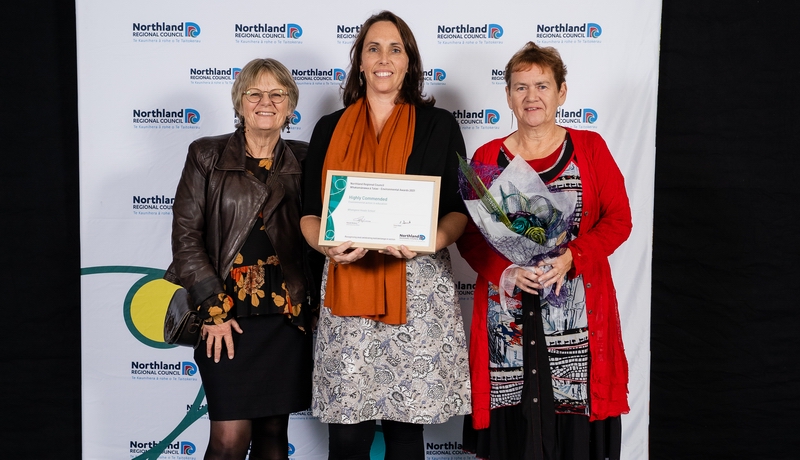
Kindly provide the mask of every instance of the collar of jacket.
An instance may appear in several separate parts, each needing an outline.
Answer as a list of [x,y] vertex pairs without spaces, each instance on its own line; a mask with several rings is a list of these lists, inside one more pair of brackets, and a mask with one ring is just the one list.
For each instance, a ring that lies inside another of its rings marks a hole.
[[[246,154],[244,131],[238,128],[231,136],[226,145],[216,165],[216,169],[223,170],[231,170],[244,171]],[[275,159],[272,171],[277,172],[291,174],[301,174],[301,167],[290,145],[281,137],[276,145],[273,157]]]

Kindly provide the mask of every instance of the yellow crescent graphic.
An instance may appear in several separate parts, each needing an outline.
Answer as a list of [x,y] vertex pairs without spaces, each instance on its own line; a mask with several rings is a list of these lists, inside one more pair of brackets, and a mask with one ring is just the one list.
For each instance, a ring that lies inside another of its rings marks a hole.
[[174,293],[180,287],[162,279],[156,279],[147,282],[138,289],[132,298],[130,308],[131,321],[136,330],[145,337],[156,342],[164,342],[163,330],[164,326],[164,320],[169,303]]

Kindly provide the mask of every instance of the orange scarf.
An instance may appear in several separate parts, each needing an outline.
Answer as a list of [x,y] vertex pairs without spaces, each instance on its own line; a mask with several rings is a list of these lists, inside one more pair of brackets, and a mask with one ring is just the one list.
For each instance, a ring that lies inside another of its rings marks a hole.
[[[399,104],[395,106],[378,139],[370,118],[368,103],[363,97],[345,110],[334,131],[327,152],[322,171],[322,182],[324,183],[328,169],[350,171],[404,174],[413,143],[416,114],[413,105]],[[363,258],[354,263],[345,265],[330,263],[326,287],[325,306],[331,309],[332,314],[339,316],[359,316],[389,324],[404,324],[406,320],[406,261],[369,250]]]

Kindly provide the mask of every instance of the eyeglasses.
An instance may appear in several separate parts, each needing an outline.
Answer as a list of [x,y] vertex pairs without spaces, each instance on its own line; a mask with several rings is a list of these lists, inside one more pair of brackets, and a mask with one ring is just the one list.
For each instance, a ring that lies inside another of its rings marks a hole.
[[287,92],[282,89],[274,89],[267,92],[262,91],[256,88],[252,88],[242,93],[246,99],[252,103],[257,103],[261,101],[265,94],[267,94],[269,101],[275,104],[283,102],[287,96]]

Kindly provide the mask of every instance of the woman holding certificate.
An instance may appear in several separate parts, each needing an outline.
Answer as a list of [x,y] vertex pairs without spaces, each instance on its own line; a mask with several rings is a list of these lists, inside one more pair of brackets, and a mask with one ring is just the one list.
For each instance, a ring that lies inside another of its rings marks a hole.
[[[488,220],[476,219],[482,229],[471,223],[458,242],[460,253],[477,273],[470,341],[470,357],[474,413],[465,419],[463,446],[483,460],[588,460],[619,459],[621,436],[620,414],[628,412],[627,391],[628,369],[621,336],[618,308],[608,257],[627,239],[631,231],[631,213],[623,177],[604,141],[597,133],[557,126],[556,113],[567,97],[566,68],[557,50],[530,42],[513,56],[505,68],[507,102],[518,123],[518,131],[479,147],[472,159],[472,170],[506,192],[498,200],[512,227],[520,227],[515,239],[492,238],[503,233]],[[543,250],[524,263],[518,249],[535,235],[534,227],[540,231]],[[551,215],[532,226],[532,215],[546,209]],[[557,210],[556,202],[571,197],[571,206]],[[534,189],[530,184],[541,184],[539,195],[521,191]],[[537,201],[536,210],[527,205]]]
[[[469,413],[471,407],[465,335],[454,286],[448,246],[460,236],[468,219],[458,192],[458,154],[464,153],[465,145],[456,120],[449,112],[434,107],[434,98],[424,98],[422,64],[414,36],[404,20],[385,10],[365,21],[351,50],[351,68],[342,91],[345,108],[320,119],[313,132],[304,171],[305,200],[301,227],[308,243],[327,256],[322,287],[324,305],[321,309],[315,351],[312,407],[314,415],[329,424],[329,459],[368,459],[377,420],[381,420],[388,459],[424,459],[423,424],[446,422],[450,417]],[[368,250],[351,241],[331,247],[319,245],[320,232],[325,178],[328,170],[437,176],[441,177],[434,254],[421,255],[401,245]]]

